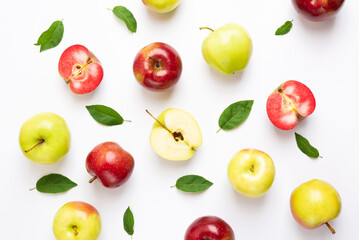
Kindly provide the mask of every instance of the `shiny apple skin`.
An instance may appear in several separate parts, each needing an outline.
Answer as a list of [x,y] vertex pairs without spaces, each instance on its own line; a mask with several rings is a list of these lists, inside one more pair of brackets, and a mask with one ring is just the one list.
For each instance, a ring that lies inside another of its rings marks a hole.
[[235,240],[234,233],[231,227],[222,219],[218,217],[212,216],[205,216],[199,218],[192,223],[188,228],[185,234],[184,240]]
[[294,6],[299,13],[305,18],[312,21],[323,21],[327,19],[329,19],[335,16],[336,14],[341,8],[344,2],[344,0],[314,0],[316,1],[310,0],[292,0]]
[[90,175],[98,178],[105,187],[111,188],[115,188],[120,186],[124,184],[129,178],[132,174],[134,167],[134,159],[131,154],[130,154],[122,148],[117,143],[111,142],[105,142],[96,146],[88,155],[86,161],[86,168]]
[[156,42],[148,45],[139,51],[135,58],[133,66],[133,70],[135,77],[140,84],[147,89],[153,91],[165,91],[171,89],[178,81],[181,75],[182,71],[182,62],[180,57],[178,53],[174,48],[167,44],[159,42]]

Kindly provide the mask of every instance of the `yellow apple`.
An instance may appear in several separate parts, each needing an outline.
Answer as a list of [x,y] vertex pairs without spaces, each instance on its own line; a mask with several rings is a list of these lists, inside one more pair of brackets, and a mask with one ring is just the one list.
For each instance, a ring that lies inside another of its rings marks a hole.
[[150,142],[153,149],[158,155],[165,159],[175,161],[182,161],[190,159],[193,155],[196,149],[202,145],[202,135],[198,124],[194,118],[190,114],[183,110],[174,108],[170,108],[162,112],[155,121],[150,134]]
[[243,149],[235,154],[229,163],[227,171],[229,180],[232,185],[234,189],[240,193],[249,197],[258,197],[264,194],[271,186],[273,182],[275,175],[275,168],[272,160],[270,156],[263,152],[255,149]]
[[334,229],[330,226],[328,222],[334,220],[339,214],[341,210],[341,200],[340,196],[334,187],[333,187],[328,183],[321,180],[316,179],[303,183],[292,192],[290,200],[290,205],[292,214],[295,219],[299,224],[308,229],[314,229],[321,226],[321,225],[326,224],[332,232],[333,234],[335,233]]
[[181,0],[142,0],[143,3],[150,9],[156,12],[161,13],[165,13],[169,12],[173,10],[180,4]]

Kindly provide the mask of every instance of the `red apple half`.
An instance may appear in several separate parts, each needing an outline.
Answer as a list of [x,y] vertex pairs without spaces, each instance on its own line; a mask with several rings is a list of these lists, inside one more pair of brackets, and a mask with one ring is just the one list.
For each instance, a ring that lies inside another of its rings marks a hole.
[[309,88],[305,85],[297,81],[289,80],[278,87],[268,98],[266,107],[268,116],[271,122],[277,127],[283,130],[288,130],[294,128],[296,125],[298,120],[306,117],[313,113],[316,106],[316,102],[313,94]]
[[93,91],[101,82],[103,78],[103,70],[101,64],[94,54],[85,47],[81,45],[73,45],[66,49],[62,54],[59,61],[58,68],[59,73],[69,86],[72,91],[77,94],[84,94]]

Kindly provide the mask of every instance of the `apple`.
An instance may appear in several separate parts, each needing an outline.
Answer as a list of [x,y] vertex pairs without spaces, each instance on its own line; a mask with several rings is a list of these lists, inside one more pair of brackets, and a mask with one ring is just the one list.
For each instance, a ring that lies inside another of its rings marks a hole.
[[206,239],[211,240],[233,240],[235,239],[233,230],[225,221],[218,217],[214,216],[205,216],[197,219],[189,226],[185,234],[184,240],[202,240]]
[[273,182],[275,175],[275,167],[272,160],[270,156],[263,152],[255,149],[243,149],[235,154],[230,161],[227,171],[229,180],[233,188],[240,193],[246,196],[255,198],[261,196],[266,193],[271,186]]
[[58,68],[59,73],[61,76],[69,86],[72,91],[77,94],[83,94],[88,93],[94,90],[101,82],[103,78],[103,70],[101,64],[94,54],[85,47],[81,45],[73,45],[66,49],[62,54],[59,61]]
[[341,210],[341,200],[340,196],[334,187],[328,183],[324,181],[316,179],[311,180],[302,184],[293,191],[290,198],[290,206],[292,214],[294,218],[299,224],[308,229],[314,229],[319,227],[324,224],[331,230],[334,235],[335,230],[330,226],[328,222],[334,220],[339,214]]
[[72,239],[81,240],[96,240],[100,234],[101,230],[101,221],[99,213],[93,206],[87,203],[79,201],[72,201],[74,202],[69,202],[62,206],[57,212],[54,218],[53,223],[53,230],[56,240],[68,240]]
[[64,119],[58,115],[53,113],[40,113],[27,120],[21,127],[19,137],[19,144],[24,155],[33,162],[40,164],[52,164],[61,160],[68,152],[70,147],[70,132]]
[[182,69],[182,64],[181,59],[178,53],[174,48],[169,45],[165,43],[160,42],[156,42],[148,45],[140,50],[136,56],[133,65],[133,70],[136,80],[144,87],[149,90],[156,91],[165,91],[171,89],[178,81],[181,75]]
[[91,183],[98,178],[104,186],[110,188],[114,188],[118,187],[122,185],[128,180],[132,173],[134,168],[134,159],[131,154],[126,151],[118,144],[114,142],[105,142],[96,146],[88,155],[86,159],[86,168],[89,174],[94,177],[90,180],[90,184]]
[[203,41],[202,48],[202,54],[204,58],[208,65],[224,74],[228,75],[236,72],[244,70],[248,63],[250,59],[252,52],[253,47],[252,45],[252,41],[247,31],[242,27],[236,24],[231,23],[223,26],[215,30],[205,27],[199,29],[208,29],[212,31],[208,37]]
[[182,161],[190,159],[193,155],[197,148],[201,146],[202,142],[202,134],[197,122],[190,114],[183,110],[174,108],[171,108],[164,111],[156,118],[154,117],[147,111],[156,121],[153,126],[150,135],[150,142],[153,149],[158,155],[165,159],[175,161]]
[[299,13],[305,18],[312,21],[322,21],[334,17],[341,8],[344,2],[344,0],[315,0],[317,1],[309,0],[292,0],[292,2],[294,6],[298,13]]
[[160,13],[165,13],[169,12],[173,10],[180,4],[181,0],[142,0],[145,6],[154,11]]
[[283,130],[289,130],[295,127],[298,121],[298,119],[302,119],[312,114],[316,106],[316,102],[313,94],[309,88],[305,84],[293,80],[291,80],[286,82],[281,85],[268,97],[266,107],[268,116],[271,122],[277,127]]

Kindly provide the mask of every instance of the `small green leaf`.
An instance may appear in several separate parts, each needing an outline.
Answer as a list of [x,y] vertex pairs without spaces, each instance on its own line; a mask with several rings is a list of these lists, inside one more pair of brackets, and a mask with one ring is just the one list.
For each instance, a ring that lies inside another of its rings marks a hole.
[[129,31],[130,30],[132,32],[136,32],[137,30],[137,22],[133,15],[126,7],[122,6],[116,6],[112,11],[114,14],[116,16],[124,22],[125,22],[126,25]]
[[49,28],[49,29],[42,33],[39,38],[36,44],[33,45],[40,46],[40,52],[49,49],[56,47],[61,41],[63,37],[64,30],[64,26],[62,22],[63,21],[56,21],[55,20]]
[[60,174],[50,174],[45,176],[44,176],[38,180],[36,184],[36,188],[39,192],[46,193],[58,193],[65,192],[70,189],[77,186],[77,184],[72,181],[68,178]]
[[196,175],[187,175],[180,178],[176,181],[176,188],[184,192],[201,192],[207,189],[213,185],[213,183],[200,176]]
[[293,25],[292,23],[293,19],[292,21],[287,21],[280,27],[276,30],[275,35],[284,35],[288,33],[291,29]]
[[221,115],[218,122],[220,128],[224,130],[230,130],[234,128],[239,126],[241,124],[247,119],[251,111],[254,100],[246,100],[244,101],[240,101],[232,104],[225,109]]
[[297,145],[298,147],[303,153],[312,158],[316,158],[320,157],[319,152],[316,148],[311,145],[308,140],[299,134],[295,132],[295,136]]
[[134,217],[132,211],[131,212],[130,207],[128,207],[125,212],[123,218],[123,223],[124,229],[128,234],[128,235],[132,236],[134,233]]
[[123,119],[120,114],[111,108],[103,105],[89,105],[91,106],[86,106],[87,109],[93,118],[99,123],[108,126],[118,125],[122,124],[124,120]]

